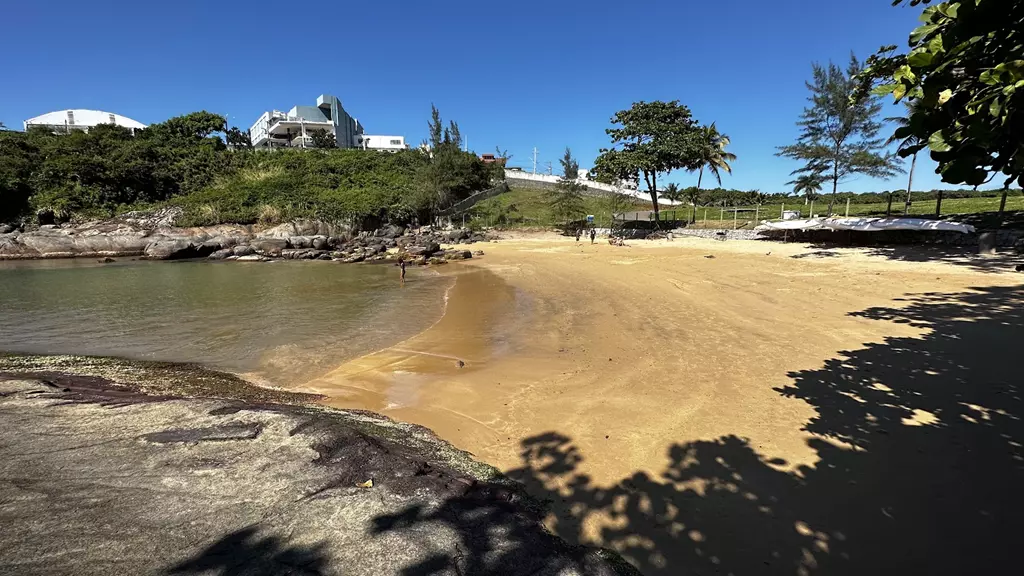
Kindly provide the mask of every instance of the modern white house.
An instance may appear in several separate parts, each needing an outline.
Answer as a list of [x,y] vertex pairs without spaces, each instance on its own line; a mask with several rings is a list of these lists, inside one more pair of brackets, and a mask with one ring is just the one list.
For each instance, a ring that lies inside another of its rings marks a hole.
[[256,148],[270,148],[289,147],[308,148],[313,146],[313,134],[318,131],[324,131],[335,136],[336,146],[340,148],[357,148],[396,151],[408,148],[403,136],[386,136],[364,135],[362,125],[343,108],[339,99],[331,95],[324,94],[317,97],[316,106],[295,105],[287,112],[276,110],[264,112],[249,130],[252,145]]
[[388,135],[361,135],[357,137],[357,144],[359,148],[387,151],[396,151],[408,149],[409,147],[405,140],[404,136]]
[[72,130],[78,130],[87,131],[92,127],[102,124],[113,124],[127,128],[133,131],[146,128],[146,125],[135,120],[118,114],[102,111],[82,109],[70,109],[47,113],[24,121],[24,129],[27,130],[31,127],[44,127],[57,132],[68,132]]

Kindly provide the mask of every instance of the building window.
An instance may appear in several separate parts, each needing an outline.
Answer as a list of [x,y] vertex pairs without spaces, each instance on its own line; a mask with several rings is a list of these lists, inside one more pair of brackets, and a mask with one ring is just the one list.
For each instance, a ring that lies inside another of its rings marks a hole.
[[392,139],[390,142],[391,145],[395,146],[399,146],[402,144],[401,140]]
[[113,114],[109,114],[109,122],[112,124],[116,124],[115,115]]
[[73,111],[69,110],[67,112],[67,118],[68,124],[72,125],[75,124],[74,113]]

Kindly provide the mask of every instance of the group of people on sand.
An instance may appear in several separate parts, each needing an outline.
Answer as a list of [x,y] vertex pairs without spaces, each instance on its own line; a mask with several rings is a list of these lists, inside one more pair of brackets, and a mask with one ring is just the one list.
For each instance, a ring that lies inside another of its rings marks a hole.
[[[596,237],[596,229],[592,228],[589,231],[589,235],[591,244],[594,244]],[[583,233],[583,229],[579,227],[576,231],[576,235],[575,238],[577,243],[580,242],[581,237]]]

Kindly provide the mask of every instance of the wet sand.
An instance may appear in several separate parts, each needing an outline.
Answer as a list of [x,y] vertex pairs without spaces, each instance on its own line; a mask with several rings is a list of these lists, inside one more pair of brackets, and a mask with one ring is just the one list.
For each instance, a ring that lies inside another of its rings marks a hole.
[[928,292],[958,292],[972,287],[1020,284],[1019,275],[985,273],[968,266],[936,262],[899,262],[868,254],[866,249],[838,249],[827,255],[805,245],[739,241],[719,242],[694,238],[634,243],[627,247],[583,243],[544,234],[518,236],[483,247],[485,257],[446,268],[456,278],[443,318],[430,329],[394,347],[356,359],[296,389],[328,395],[331,406],[369,409],[397,419],[422,424],[480,459],[507,471],[521,465],[522,439],[551,431],[571,438],[583,457],[576,469],[598,483],[612,483],[637,472],[656,474],[665,469],[669,445],[730,435],[746,438],[760,453],[775,456],[778,469],[795,470],[818,460],[805,427],[815,411],[802,400],[784,397],[775,389],[790,384],[790,371],[818,369],[844,351],[883,341],[888,336],[920,336],[921,328],[849,315],[873,306],[893,306],[904,295]]

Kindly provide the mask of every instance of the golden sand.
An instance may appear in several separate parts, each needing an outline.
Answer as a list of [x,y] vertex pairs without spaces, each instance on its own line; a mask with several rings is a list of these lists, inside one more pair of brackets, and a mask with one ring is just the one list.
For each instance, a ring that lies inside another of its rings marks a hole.
[[790,469],[816,462],[804,428],[813,411],[804,401],[783,397],[774,389],[788,384],[790,371],[816,369],[839,353],[893,336],[913,336],[920,330],[904,325],[849,315],[873,306],[893,306],[901,295],[934,291],[959,291],[975,286],[1017,284],[1014,275],[984,273],[952,264],[893,262],[858,249],[839,249],[823,255],[804,245],[741,241],[719,242],[692,238],[634,243],[627,247],[582,243],[552,235],[522,235],[483,246],[485,257],[447,267],[446,273],[457,276],[444,317],[429,330],[392,348],[359,358],[300,387],[327,395],[331,406],[366,409],[429,427],[446,440],[503,470],[519,466],[521,439],[551,431],[573,438],[584,458],[578,469],[596,483],[617,481],[641,470],[657,475],[666,465],[666,449],[672,444],[736,434],[761,453],[779,457],[779,467]]

